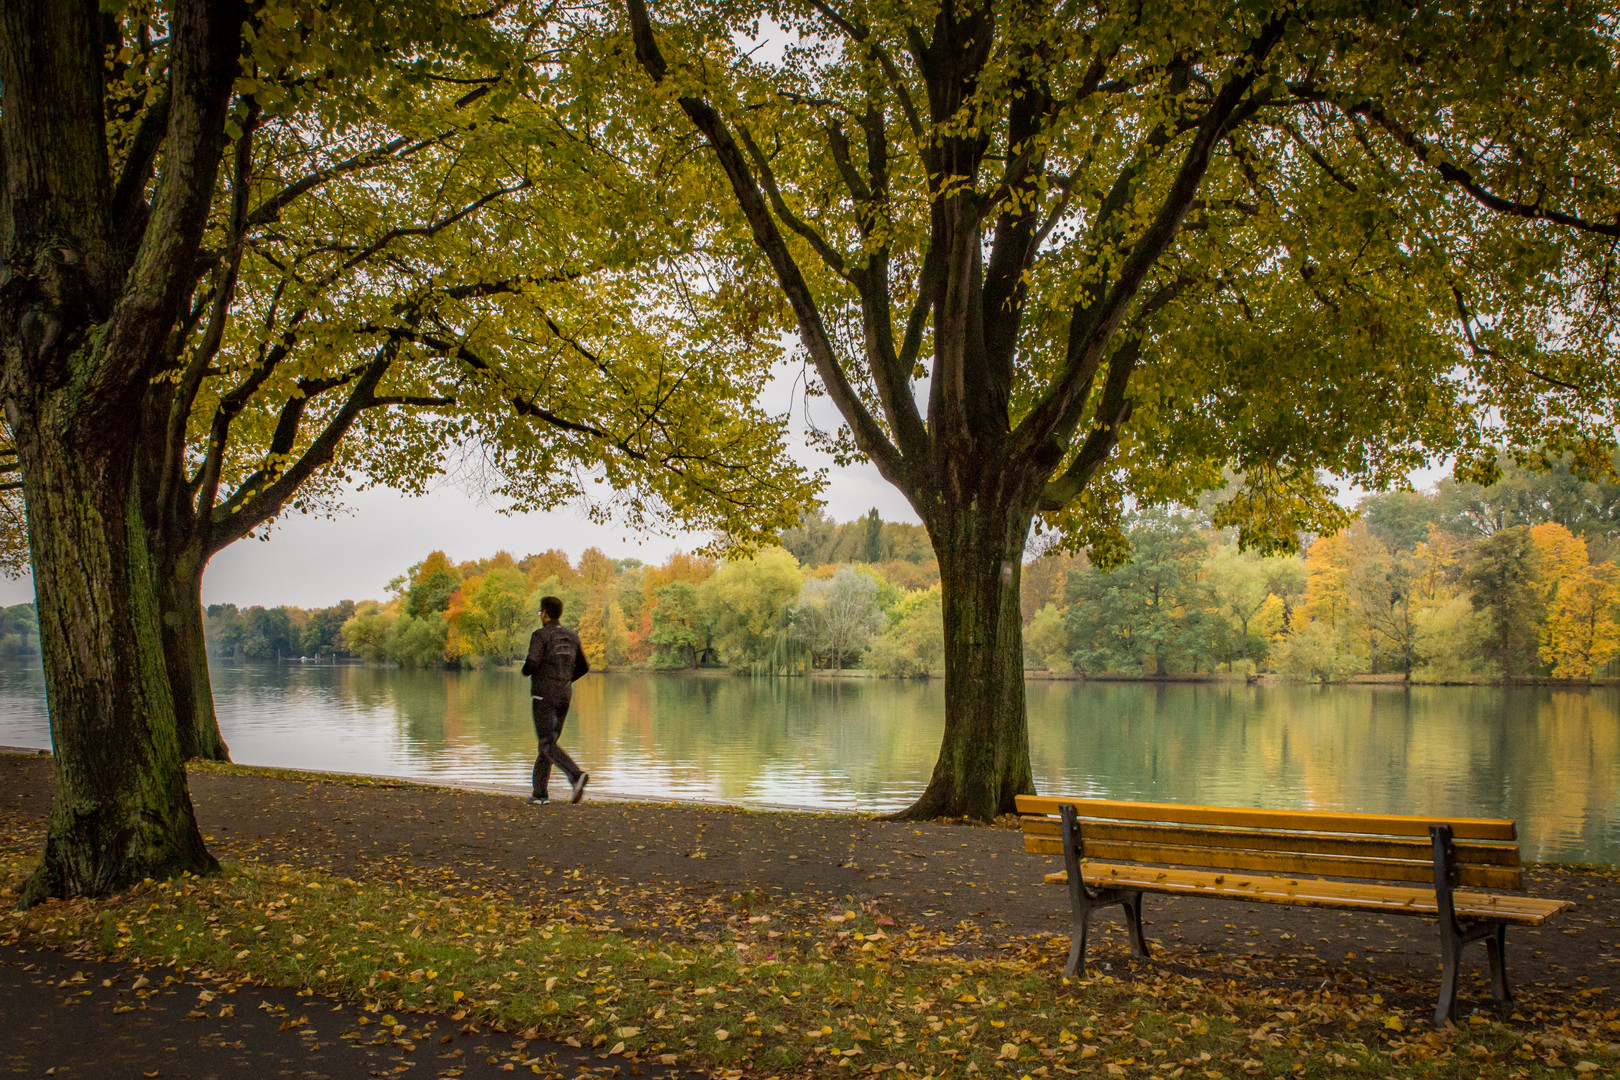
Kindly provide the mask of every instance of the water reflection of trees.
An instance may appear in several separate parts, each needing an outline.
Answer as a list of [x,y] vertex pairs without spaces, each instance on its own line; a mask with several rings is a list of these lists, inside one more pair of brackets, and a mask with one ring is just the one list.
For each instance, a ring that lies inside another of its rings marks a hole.
[[1620,788],[1620,693],[1538,688],[1337,688],[1111,684],[1032,684],[1029,709],[1038,783],[1042,790],[1179,802],[1332,809],[1360,812],[1512,817],[1519,822],[1528,857],[1566,857],[1585,846],[1591,858],[1620,859],[1620,822],[1613,796]]
[[[1528,856],[1620,860],[1620,691],[1473,687],[1337,687],[1035,682],[1027,689],[1036,784],[1045,792],[1217,804],[1512,817],[1519,821]],[[898,805],[924,785],[940,739],[943,703],[939,682],[594,674],[578,684],[565,742],[605,790],[848,807]],[[511,673],[266,666],[220,673],[215,685],[226,713],[236,717],[257,711],[303,725],[379,729],[393,748],[377,769],[402,761],[420,774],[523,783],[534,749],[527,680]]]

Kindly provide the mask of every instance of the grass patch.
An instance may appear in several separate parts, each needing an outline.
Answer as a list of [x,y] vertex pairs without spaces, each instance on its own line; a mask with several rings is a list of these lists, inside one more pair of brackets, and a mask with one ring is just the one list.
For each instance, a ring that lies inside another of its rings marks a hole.
[[[0,940],[31,939],[93,954],[204,970],[228,979],[304,987],[364,1003],[374,1015],[434,1009],[463,1020],[654,1060],[759,1076],[897,1075],[911,1077],[1155,1076],[1207,1080],[1244,1076],[1542,1077],[1616,1074],[1620,1017],[1572,994],[1565,1013],[1531,1029],[1475,1017],[1457,1032],[1430,1032],[1422,1017],[1328,987],[1312,992],[1258,990],[1152,970],[1126,979],[1063,980],[1058,972],[1067,939],[1023,940],[992,961],[926,957],[930,932],[887,925],[858,904],[832,916],[818,935],[768,937],[771,915],[748,893],[733,898],[752,933],[680,945],[570,924],[504,898],[348,879],[277,865],[244,863],[212,878],[151,882],[109,901],[54,903],[0,916]],[[0,895],[14,895],[33,858],[21,851],[0,855]]]

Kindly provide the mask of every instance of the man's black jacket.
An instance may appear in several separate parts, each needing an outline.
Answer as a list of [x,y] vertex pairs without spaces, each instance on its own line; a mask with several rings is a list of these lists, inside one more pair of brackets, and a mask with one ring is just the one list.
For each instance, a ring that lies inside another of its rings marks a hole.
[[528,653],[522,668],[522,674],[531,676],[531,694],[543,696],[547,693],[567,692],[571,682],[589,672],[589,665],[576,633],[555,622],[546,622],[532,634]]

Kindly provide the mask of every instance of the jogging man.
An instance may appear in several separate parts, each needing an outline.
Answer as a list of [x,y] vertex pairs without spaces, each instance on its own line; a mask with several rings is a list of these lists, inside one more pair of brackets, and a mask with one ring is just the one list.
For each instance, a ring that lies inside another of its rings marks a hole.
[[531,677],[532,714],[537,735],[539,751],[533,770],[532,793],[526,802],[543,806],[549,802],[548,783],[553,763],[565,773],[571,785],[571,804],[582,800],[589,777],[557,743],[570,705],[572,682],[589,672],[589,665],[576,634],[559,623],[563,608],[562,601],[553,595],[541,599],[542,626],[533,633],[521,674]]

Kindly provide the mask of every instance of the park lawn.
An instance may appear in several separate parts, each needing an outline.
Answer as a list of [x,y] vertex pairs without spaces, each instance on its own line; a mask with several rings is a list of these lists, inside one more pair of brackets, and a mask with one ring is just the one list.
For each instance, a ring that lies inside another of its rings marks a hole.
[[[1434,1033],[1421,1015],[1394,1011],[1378,997],[1348,996],[1332,988],[1286,993],[1159,972],[1064,981],[1058,971],[1067,940],[1049,937],[1017,941],[992,960],[966,960],[922,954],[934,944],[928,931],[898,927],[855,907],[827,921],[825,932],[772,938],[769,913],[754,894],[734,896],[750,938],[676,944],[558,921],[506,899],[402,883],[366,883],[284,866],[245,861],[214,877],[151,882],[109,901],[56,902],[0,915],[0,941],[27,939],[123,960],[174,965],[232,980],[304,987],[363,1002],[385,1032],[404,1037],[412,1010],[432,1010],[513,1033],[574,1042],[629,1056],[757,1077],[868,1075],[1050,1077],[1072,1075],[1207,1078],[1253,1076],[1517,1077],[1615,1075],[1620,1013],[1571,994],[1566,1015],[1537,1015],[1535,1025],[1472,1019],[1456,1032]],[[34,857],[19,847],[0,854],[0,902],[14,895]],[[529,1064],[524,1051],[514,1050],[511,1065]]]

